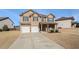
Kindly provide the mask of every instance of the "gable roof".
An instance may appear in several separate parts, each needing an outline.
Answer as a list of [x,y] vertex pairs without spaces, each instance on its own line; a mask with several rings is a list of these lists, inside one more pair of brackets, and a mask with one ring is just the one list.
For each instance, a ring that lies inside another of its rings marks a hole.
[[38,15],[41,17],[47,17],[47,15],[41,14]]
[[[37,13],[38,12],[36,12],[31,9],[29,9],[29,10],[24,12],[21,14],[19,15],[22,16],[26,13],[30,11],[34,12],[33,13],[33,14],[29,16],[32,16],[35,14],[38,14],[38,16],[43,17],[47,17],[47,15]],[[52,13],[48,14],[49,15],[51,15],[55,17],[55,15],[54,15]]]
[[30,17],[34,15],[35,14],[39,15],[38,16],[40,15],[36,12],[34,12],[34,13],[30,15]]
[[9,17],[0,17],[0,21],[7,19]]
[[55,18],[55,17],[56,16],[51,13],[49,13],[48,16],[51,15]]
[[32,15],[36,14],[40,17],[47,17],[47,16],[43,14],[34,13],[30,16],[34,16]]
[[36,12],[31,9],[29,9],[29,10],[24,12],[21,14],[19,15],[22,16],[26,13],[30,11],[34,12],[32,13],[38,13]]
[[8,17],[0,17],[0,21],[2,21],[8,19],[14,24],[14,22]]
[[58,21],[69,20],[75,20],[74,17],[62,17],[57,19],[54,21]]

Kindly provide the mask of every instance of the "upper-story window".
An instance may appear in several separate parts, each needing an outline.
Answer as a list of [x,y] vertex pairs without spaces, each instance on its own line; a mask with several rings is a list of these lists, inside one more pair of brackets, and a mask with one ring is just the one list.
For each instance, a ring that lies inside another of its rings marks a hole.
[[29,17],[25,16],[23,17],[23,21],[29,21]]
[[43,23],[44,19],[44,18],[41,19]]
[[44,16],[42,19],[42,22],[45,22],[46,20],[46,18]]
[[33,21],[38,21],[38,17],[33,17]]
[[44,21],[43,17],[42,19],[42,23]]
[[48,18],[48,22],[54,22],[54,19],[52,18]]

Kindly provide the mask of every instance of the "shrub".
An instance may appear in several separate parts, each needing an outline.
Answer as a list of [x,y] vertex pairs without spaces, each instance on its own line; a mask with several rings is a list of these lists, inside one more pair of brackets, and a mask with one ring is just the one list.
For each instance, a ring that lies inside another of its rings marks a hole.
[[2,29],[0,29],[0,32],[2,32]]
[[49,29],[48,33],[49,32],[50,33],[54,32],[54,29]]
[[51,33],[55,33],[60,31],[57,29],[53,29],[48,31]]
[[57,29],[55,29],[55,32],[59,32],[59,30]]
[[52,32],[54,32],[54,29],[51,29],[53,30],[49,30]]
[[7,25],[4,25],[3,27],[3,31],[9,31],[9,29]]

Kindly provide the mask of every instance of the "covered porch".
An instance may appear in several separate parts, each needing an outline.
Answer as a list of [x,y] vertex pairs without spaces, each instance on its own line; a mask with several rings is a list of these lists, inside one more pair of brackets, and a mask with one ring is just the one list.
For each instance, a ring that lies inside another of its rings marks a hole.
[[57,29],[57,23],[53,22],[49,23],[51,22],[40,22],[39,25],[39,31],[43,31],[48,32],[50,28],[55,29]]

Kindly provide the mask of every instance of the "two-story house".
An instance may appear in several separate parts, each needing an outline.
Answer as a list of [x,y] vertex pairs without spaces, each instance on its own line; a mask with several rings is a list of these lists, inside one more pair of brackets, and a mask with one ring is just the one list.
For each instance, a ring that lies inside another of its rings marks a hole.
[[21,14],[20,15],[20,28],[22,33],[31,32],[35,32],[44,31],[48,31],[48,28],[53,27],[51,28],[56,28],[57,26],[57,24],[54,20],[55,16],[52,14],[51,13],[47,15],[40,14],[32,10],[29,10]]

